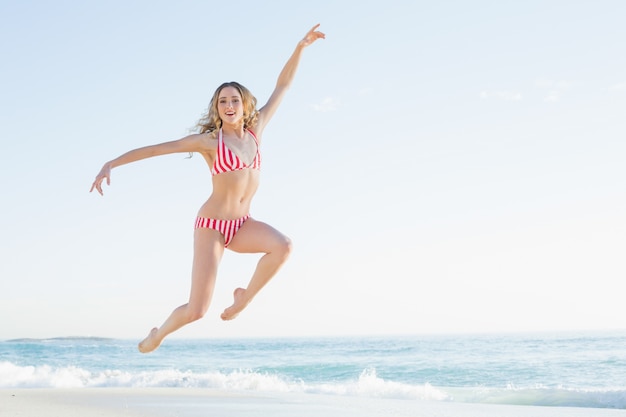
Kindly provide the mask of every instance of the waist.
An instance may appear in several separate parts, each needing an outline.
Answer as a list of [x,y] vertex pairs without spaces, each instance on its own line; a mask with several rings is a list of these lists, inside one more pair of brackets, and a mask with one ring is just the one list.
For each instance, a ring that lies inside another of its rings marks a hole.
[[200,208],[198,212],[198,217],[203,217],[228,220],[238,219],[250,214],[251,198],[238,198],[231,196],[226,197],[213,194],[209,198]]
[[240,171],[236,173],[223,174],[212,177],[213,190],[211,195],[201,208],[199,215],[203,217],[209,217],[223,219],[235,219],[240,218],[248,214],[250,210],[251,201],[255,194],[259,184],[259,176],[251,170],[247,170],[252,172],[247,172]]

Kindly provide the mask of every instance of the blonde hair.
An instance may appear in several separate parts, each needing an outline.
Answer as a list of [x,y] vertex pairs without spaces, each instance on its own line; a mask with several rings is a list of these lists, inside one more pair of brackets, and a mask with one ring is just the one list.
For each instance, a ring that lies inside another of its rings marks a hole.
[[198,122],[196,126],[200,133],[210,133],[218,131],[222,125],[222,120],[220,119],[217,107],[219,95],[224,88],[228,87],[232,87],[237,89],[242,99],[243,107],[243,124],[245,129],[253,128],[257,124],[258,112],[256,108],[257,100],[246,87],[236,82],[232,81],[224,83],[217,88],[212,98],[207,111]]

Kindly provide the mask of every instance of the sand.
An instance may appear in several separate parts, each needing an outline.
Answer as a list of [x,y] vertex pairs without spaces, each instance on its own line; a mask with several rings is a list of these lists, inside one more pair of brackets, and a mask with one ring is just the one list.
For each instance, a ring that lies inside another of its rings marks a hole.
[[177,388],[92,388],[56,389],[0,389],[0,417],[201,417],[284,417],[288,416],[299,417],[509,417],[607,417],[626,416],[625,410],[473,404],[427,401],[376,399],[354,397],[288,393],[266,394],[244,393],[228,393],[203,389]]

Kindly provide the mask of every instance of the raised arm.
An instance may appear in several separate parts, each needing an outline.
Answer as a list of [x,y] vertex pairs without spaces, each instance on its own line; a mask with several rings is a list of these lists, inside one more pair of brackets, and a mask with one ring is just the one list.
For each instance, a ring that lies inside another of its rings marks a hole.
[[299,41],[294,51],[288,60],[280,73],[274,90],[266,104],[259,110],[259,115],[255,131],[260,135],[265,127],[276,111],[282,100],[287,90],[291,85],[298,67],[302,52],[304,48],[310,45],[320,38],[325,38],[325,34],[316,30],[321,24],[317,24]]
[[95,189],[103,196],[102,183],[106,178],[107,185],[110,185],[111,170],[116,167],[144,159],[156,156],[174,153],[191,152],[199,152],[211,150],[216,145],[208,139],[207,135],[193,134],[178,140],[148,146],[135,149],[125,153],[114,159],[105,163],[101,170],[96,177],[91,187],[90,192]]

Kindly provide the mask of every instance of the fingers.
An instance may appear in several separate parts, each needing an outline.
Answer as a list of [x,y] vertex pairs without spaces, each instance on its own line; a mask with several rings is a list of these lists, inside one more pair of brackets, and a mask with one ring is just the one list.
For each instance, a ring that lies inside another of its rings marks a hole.
[[317,24],[311,28],[307,35],[314,35],[316,39],[321,38],[325,38],[325,34],[322,32],[316,31],[317,27],[318,29],[320,25],[319,23]]
[[98,176],[92,185],[90,191],[91,193],[95,188],[101,196],[102,195],[103,195],[102,185],[102,181],[106,178],[107,185],[111,186],[110,185],[110,178],[111,177],[107,176],[102,177]]
[[95,188],[101,196],[103,193],[100,182],[97,180],[92,184],[91,188],[89,192],[91,193],[94,189]]
[[110,181],[111,170],[110,163],[106,163],[96,177],[89,192],[91,192],[96,189],[100,195],[103,195],[102,186],[102,182],[106,179],[107,186],[110,186],[111,179]]
[[302,46],[307,46],[315,42],[316,40],[321,39],[325,39],[325,35],[323,32],[317,31],[316,30],[320,25],[321,24],[317,24],[311,28],[304,37],[301,42]]

